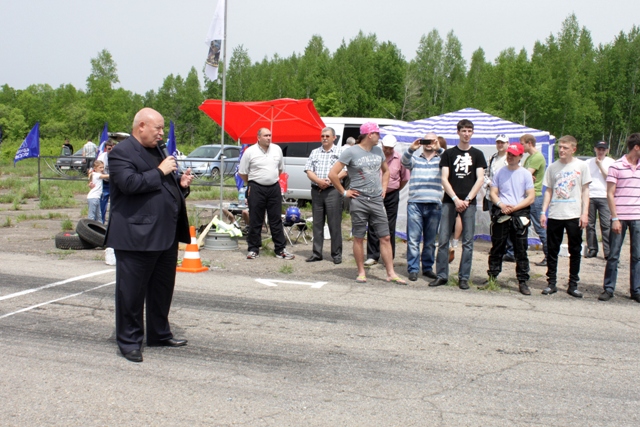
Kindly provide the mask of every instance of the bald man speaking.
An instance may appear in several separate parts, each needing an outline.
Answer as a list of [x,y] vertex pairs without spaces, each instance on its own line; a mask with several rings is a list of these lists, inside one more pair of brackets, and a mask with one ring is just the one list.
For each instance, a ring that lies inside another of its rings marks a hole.
[[178,242],[190,242],[189,226],[185,201],[192,178],[190,169],[180,176],[176,175],[177,165],[174,156],[166,156],[158,146],[164,134],[164,119],[156,110],[145,108],[136,113],[133,123],[132,135],[115,147],[109,154],[111,197],[111,209],[105,244],[115,250],[116,270],[115,306],[116,314],[116,341],[121,352],[126,359],[133,362],[143,362],[141,350],[144,336],[143,312],[146,300],[147,346],[185,346],[188,341],[174,338],[168,320],[175,282]]

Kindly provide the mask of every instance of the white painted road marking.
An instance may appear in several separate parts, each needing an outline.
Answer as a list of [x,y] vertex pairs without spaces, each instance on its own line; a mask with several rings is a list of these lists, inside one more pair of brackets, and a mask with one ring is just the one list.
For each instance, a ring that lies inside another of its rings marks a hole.
[[276,283],[303,285],[309,286],[317,289],[328,283],[329,282],[310,282],[294,281],[290,281],[270,279],[254,279],[258,282],[267,286],[271,286],[273,287],[277,286]]
[[81,295],[85,293],[99,289],[116,283],[114,281],[102,285],[73,294],[56,299],[45,302],[38,304],[25,308],[0,316],[0,320],[1,319],[17,314],[31,310],[39,307],[57,302],[63,300]]
[[37,288],[29,289],[0,297],[0,301],[24,295],[46,289],[58,286],[64,284],[80,280],[91,277],[108,273],[115,272],[114,268],[97,272],[91,273],[84,275],[75,277],[61,281],[53,283]]

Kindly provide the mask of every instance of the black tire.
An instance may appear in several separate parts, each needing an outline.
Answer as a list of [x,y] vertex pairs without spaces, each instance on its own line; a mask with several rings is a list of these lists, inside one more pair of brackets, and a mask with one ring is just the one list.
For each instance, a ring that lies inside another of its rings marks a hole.
[[94,249],[96,246],[80,238],[77,233],[65,232],[60,232],[55,237],[55,244],[56,248],[61,249],[71,249],[75,250]]
[[80,238],[89,243],[95,245],[94,247],[103,247],[105,239],[106,233],[106,229],[105,225],[100,222],[88,219],[80,219],[76,227],[76,232],[80,237]]

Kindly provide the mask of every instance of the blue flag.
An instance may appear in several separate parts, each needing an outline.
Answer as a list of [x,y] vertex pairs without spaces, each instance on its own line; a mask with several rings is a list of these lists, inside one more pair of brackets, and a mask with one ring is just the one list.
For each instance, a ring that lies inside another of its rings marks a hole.
[[167,141],[167,150],[169,154],[175,157],[177,156],[177,149],[175,135],[174,123],[170,120],[170,127],[168,136]]
[[240,153],[236,167],[235,175],[234,175],[236,183],[237,189],[239,190],[245,185],[243,180],[239,175],[239,165],[242,158],[243,154],[247,147],[249,147],[249,144],[243,144]]
[[105,150],[105,144],[108,139],[109,139],[108,132],[108,124],[109,123],[105,122],[103,130],[100,139],[99,147],[97,152],[97,156]]
[[39,122],[36,122],[35,126],[31,130],[17,151],[14,160],[14,164],[21,160],[28,158],[35,158],[39,157]]

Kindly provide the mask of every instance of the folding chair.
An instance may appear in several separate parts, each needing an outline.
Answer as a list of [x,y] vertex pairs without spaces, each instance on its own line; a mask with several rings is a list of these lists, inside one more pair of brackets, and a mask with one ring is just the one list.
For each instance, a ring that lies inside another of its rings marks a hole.
[[[298,242],[301,237],[305,244],[308,244],[307,239],[307,232],[308,230],[307,221],[305,221],[294,223],[283,221],[283,226],[286,238],[292,246]],[[295,239],[292,242],[292,237]]]

